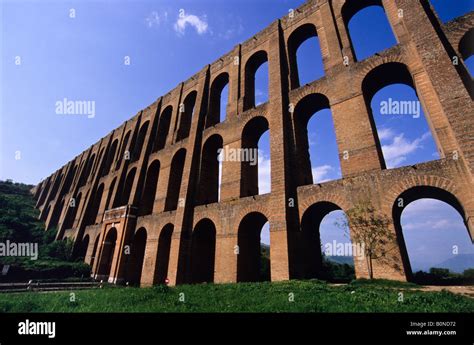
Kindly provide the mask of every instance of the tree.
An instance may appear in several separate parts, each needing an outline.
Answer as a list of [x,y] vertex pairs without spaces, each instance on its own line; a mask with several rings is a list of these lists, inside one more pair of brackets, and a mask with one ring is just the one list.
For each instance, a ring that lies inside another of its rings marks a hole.
[[337,223],[347,229],[350,227],[353,241],[361,246],[365,258],[370,279],[373,279],[373,260],[384,258],[388,249],[395,239],[393,232],[389,229],[390,219],[385,215],[376,211],[370,202],[366,201],[357,204],[352,208],[347,211],[346,215],[341,222]]

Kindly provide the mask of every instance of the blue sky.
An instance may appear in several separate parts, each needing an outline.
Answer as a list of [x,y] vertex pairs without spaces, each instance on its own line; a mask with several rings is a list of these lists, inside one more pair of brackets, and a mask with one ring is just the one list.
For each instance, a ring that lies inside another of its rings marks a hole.
[[[7,0],[2,2],[1,88],[0,178],[32,183],[37,183],[162,95],[272,22],[302,4],[304,0],[152,1],[38,1]],[[373,98],[372,107],[387,166],[392,168],[437,159],[436,149],[423,115],[416,119],[409,115],[380,115],[381,102],[389,100],[417,100],[414,91],[403,85],[393,85],[382,90]],[[436,263],[450,257],[451,251],[442,249],[446,241],[456,241],[466,253],[474,253],[466,232],[458,227],[459,221],[447,205],[427,202],[424,206],[434,208],[440,222],[429,225],[430,215],[422,212],[411,215],[407,208],[402,218],[407,240],[415,261],[430,257],[429,253],[439,253],[430,260]],[[321,182],[341,177],[330,110],[324,110],[311,118],[308,129],[314,181]],[[353,18],[349,26],[359,61],[394,44],[393,34],[380,8],[370,7]],[[323,72],[318,40],[314,38],[305,42],[298,51],[298,59],[301,85],[321,77]],[[470,0],[431,0],[444,23],[474,9],[474,2]],[[94,119],[81,115],[56,115],[55,102],[63,99],[95,101],[96,113]],[[270,162],[269,137],[268,131],[261,139],[260,193],[270,192]],[[323,241],[345,240],[333,225],[337,212],[325,218],[321,231]],[[268,82],[267,65],[257,71],[256,100],[259,104],[266,99]],[[437,231],[439,241],[421,248],[419,234],[411,225],[425,223],[424,231]],[[472,56],[467,63],[472,73],[474,65]],[[268,233],[261,236],[264,242],[268,242]],[[184,16],[178,17],[181,8]]]

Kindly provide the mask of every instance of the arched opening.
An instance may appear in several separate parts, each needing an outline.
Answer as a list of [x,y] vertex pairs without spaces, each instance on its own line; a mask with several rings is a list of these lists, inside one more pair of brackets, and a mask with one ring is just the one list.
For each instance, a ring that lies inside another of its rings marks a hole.
[[130,253],[128,259],[126,277],[127,275],[126,281],[131,285],[140,285],[140,282],[143,268],[143,264],[145,252],[147,237],[147,232],[145,228],[141,228],[136,231],[133,237],[130,248]]
[[197,223],[192,234],[191,257],[191,275],[193,283],[214,282],[215,251],[216,237],[216,229],[214,223],[208,219],[203,219]]
[[390,25],[381,0],[368,0],[364,1],[354,0],[344,2],[341,12],[349,37],[354,56],[357,62],[374,55],[376,53],[391,47],[397,43],[396,39]]
[[384,168],[392,168],[424,162],[439,158],[439,153],[423,110],[422,105],[418,98],[411,75],[406,66],[400,63],[393,62],[380,65],[367,74],[362,83],[362,88],[372,127],[373,132],[377,134],[376,143],[380,159]]
[[168,277],[168,270],[170,253],[172,236],[173,231],[174,227],[172,224],[166,224],[161,231],[158,242],[158,246],[157,259],[155,271],[155,282],[158,284],[165,284]]
[[165,202],[165,211],[171,211],[176,209],[178,205],[180,189],[185,160],[186,154],[186,149],[180,149],[174,156],[172,160],[171,164],[167,194]]
[[180,119],[178,131],[176,141],[183,140],[189,136],[192,120],[194,114],[195,108],[195,104],[197,95],[197,91],[191,91],[186,97],[181,105],[179,111],[180,115]]
[[95,240],[94,243],[93,251],[92,251],[90,263],[90,267],[93,267],[97,253],[98,244],[99,244],[100,235],[101,234],[97,235]]
[[104,184],[102,183],[97,189],[97,191],[95,192],[90,204],[87,212],[87,216],[85,221],[85,225],[91,225],[96,224],[96,221],[99,210],[100,205],[104,188]]
[[157,135],[155,141],[155,145],[153,149],[153,153],[164,148],[166,143],[169,131],[173,109],[171,105],[167,107],[166,107],[161,114],[159,121]]
[[118,170],[121,166],[122,160],[126,159],[125,158],[125,153],[127,149],[128,142],[130,137],[131,131],[128,131],[125,136],[122,142],[120,151],[120,155],[118,158],[118,160],[116,166],[116,170]]
[[472,28],[461,38],[459,45],[459,51],[464,62],[471,76],[471,80],[474,75],[474,43],[473,45],[474,39],[474,28]]
[[350,237],[349,229],[342,229],[335,223],[341,223],[340,218],[345,217],[344,212],[336,204],[329,202],[317,202],[309,207],[303,214],[301,223],[300,244],[300,261],[302,265],[302,273],[304,279],[316,278],[325,280],[336,281],[349,281],[354,278],[354,261],[353,257],[357,256],[362,257],[363,253],[359,253],[356,247],[352,245]]
[[75,220],[80,203],[82,194],[80,192],[75,199],[74,197],[73,200],[69,200],[68,205],[68,211],[67,211],[65,219],[63,223],[63,228],[67,230],[72,228]]
[[244,111],[254,107],[259,104],[264,103],[268,100],[268,59],[266,51],[258,51],[250,58],[248,60],[245,67],[245,88]]
[[118,139],[114,140],[108,152],[106,162],[102,171],[102,176],[103,176],[107,175],[110,171],[111,167],[115,157],[118,144]]
[[145,184],[143,193],[142,194],[140,211],[142,215],[147,215],[152,213],[153,209],[154,202],[156,197],[156,193],[159,175],[160,167],[160,163],[158,160],[154,160],[149,166],[147,171]]
[[316,27],[312,24],[304,24],[292,32],[292,33],[288,39],[288,48],[290,72],[291,89],[297,88],[310,82],[318,79],[324,77],[324,69],[319,41],[317,34]]
[[[262,231],[268,220],[264,215],[258,212],[252,212],[244,217],[240,223],[238,230],[238,246],[237,269],[237,282],[244,282],[271,281],[270,258],[270,246],[266,244],[262,244]],[[268,237],[266,242],[270,242]]]
[[133,203],[133,200],[130,200],[130,197],[135,177],[136,172],[136,168],[133,168],[128,174],[124,184],[123,186],[123,190],[119,198],[119,202],[118,203],[115,207],[122,206]]
[[219,159],[219,153],[223,146],[223,141],[220,135],[215,134],[206,140],[203,146],[198,187],[199,189],[199,195],[197,205],[209,204],[219,201],[219,192],[220,174],[221,168],[220,170],[221,163]]
[[438,187],[426,186],[418,186],[407,189],[395,199],[392,209],[393,220],[402,257],[404,267],[408,280],[418,282],[417,278],[424,278],[423,274],[412,274],[416,271],[428,271],[432,268],[451,268],[452,272],[462,273],[463,269],[474,268],[474,247],[470,236],[465,212],[458,199],[452,194]]
[[62,188],[61,197],[68,193],[72,184],[74,177],[75,174],[77,169],[77,165],[76,164],[73,168],[69,169],[68,173],[67,173],[65,182],[64,183]]
[[42,211],[41,215],[40,216],[40,220],[45,221],[46,221],[50,212],[51,208],[51,204],[48,204],[48,205],[45,211]]
[[61,174],[56,178],[52,189],[50,194],[48,198],[48,201],[54,200],[59,189],[61,181],[62,181],[63,175]]
[[[259,167],[259,146],[262,135],[269,130],[269,125],[267,119],[262,116],[257,116],[248,122],[245,126],[242,133],[242,150],[240,155],[241,165],[241,197],[251,196],[259,194]],[[269,168],[270,160],[270,156],[268,153],[267,164]],[[269,153],[269,144],[263,153],[266,151]],[[265,178],[261,175],[261,181]],[[269,175],[269,170],[266,174]]]
[[294,120],[297,164],[298,164],[297,180],[298,186],[324,182],[335,179],[341,178],[341,174],[339,156],[337,143],[332,115],[327,97],[321,94],[311,94],[306,96],[298,102],[294,110]]
[[90,239],[89,235],[86,235],[83,239],[79,247],[77,254],[77,258],[81,260],[84,260],[85,256],[86,258],[87,251],[89,244]]
[[227,73],[223,73],[216,77],[211,86],[209,110],[205,127],[206,128],[216,125],[216,124],[224,121],[226,117],[226,109],[228,102],[229,95],[228,92],[229,75]]
[[58,199],[57,204],[53,209],[53,212],[50,220],[47,226],[47,230],[48,230],[54,227],[58,224],[60,216],[64,207],[65,200],[62,200],[60,203]]
[[111,205],[112,196],[114,191],[115,186],[117,178],[115,177],[112,181],[109,187],[106,203],[105,208],[105,210],[108,210]]
[[41,193],[40,198],[38,201],[37,205],[38,207],[42,206],[45,201],[47,195],[49,191],[51,183],[51,179],[48,179],[48,180],[45,187],[43,189]]
[[101,172],[101,167],[102,169],[105,162],[105,160],[103,160],[104,149],[103,146],[100,150],[98,157],[98,159],[95,163],[93,167],[92,173],[93,177],[95,175],[97,170],[100,172]]
[[107,277],[111,275],[111,269],[114,256],[115,249],[117,237],[117,231],[115,228],[111,228],[107,233],[103,245],[102,252],[99,265],[98,274],[99,275]]
[[87,181],[89,179],[92,168],[94,164],[95,158],[95,154],[94,154],[88,159],[87,164],[84,168],[79,182],[79,187],[84,185]]
[[131,156],[131,162],[137,161],[140,157],[141,153],[143,150],[144,143],[149,124],[149,120],[142,125],[140,129],[137,137],[135,143],[132,155]]

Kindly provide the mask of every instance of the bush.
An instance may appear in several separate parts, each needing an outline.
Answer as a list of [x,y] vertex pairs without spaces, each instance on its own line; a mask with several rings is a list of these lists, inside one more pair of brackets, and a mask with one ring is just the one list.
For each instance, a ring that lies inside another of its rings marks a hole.
[[0,257],[0,264],[10,265],[8,273],[0,278],[4,281],[17,281],[33,279],[61,279],[69,277],[82,277],[90,275],[90,268],[87,264],[79,262],[73,262],[72,253],[73,244],[72,240],[64,241],[54,241],[57,231],[53,228],[46,231],[43,223],[38,220],[39,211],[35,209],[35,201],[30,192],[33,186],[7,181],[0,181],[0,242],[8,241],[19,243],[37,243],[39,248],[38,260],[32,260],[22,257]]

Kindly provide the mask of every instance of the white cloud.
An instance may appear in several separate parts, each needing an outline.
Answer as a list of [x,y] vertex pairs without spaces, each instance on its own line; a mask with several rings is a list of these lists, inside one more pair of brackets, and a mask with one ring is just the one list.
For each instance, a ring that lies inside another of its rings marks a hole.
[[380,130],[378,130],[378,136],[380,141],[388,140],[392,138],[395,134],[393,130],[390,128],[384,128]]
[[332,166],[328,165],[321,165],[323,166],[312,167],[312,174],[314,183],[322,183],[330,180],[331,178],[330,174],[332,173],[334,169]]
[[422,142],[428,138],[431,134],[428,132],[419,137],[412,141],[407,140],[404,136],[404,133],[394,136],[392,142],[386,145],[382,145],[382,149],[385,160],[388,168],[392,168],[397,166],[406,160],[407,156],[422,147]]
[[238,24],[237,25],[233,27],[229,27],[229,28],[223,31],[218,34],[218,37],[224,39],[224,40],[228,40],[236,36],[241,34],[243,32],[244,28],[241,21],[240,17],[238,17],[237,20],[238,20]]
[[269,193],[271,192],[271,162],[270,157],[265,154],[262,150],[258,150],[258,171],[259,191],[259,195]]
[[163,22],[161,21],[166,21],[168,17],[168,12],[166,11],[161,14],[161,15],[156,11],[152,11],[149,16],[145,19],[145,23],[146,22],[148,27],[151,28],[154,26],[161,26],[159,25]]
[[208,30],[208,25],[206,16],[199,17],[191,14],[180,16],[174,25],[174,28],[178,35],[184,35],[186,27],[189,23],[190,26],[195,28],[196,32],[200,35],[205,34]]
[[403,213],[405,217],[418,216],[420,215],[420,212],[427,213],[437,214],[438,211],[442,210],[442,207],[446,204],[443,202],[435,199],[431,199],[425,198],[427,199],[421,199],[414,201],[416,202],[411,203],[404,209]]

